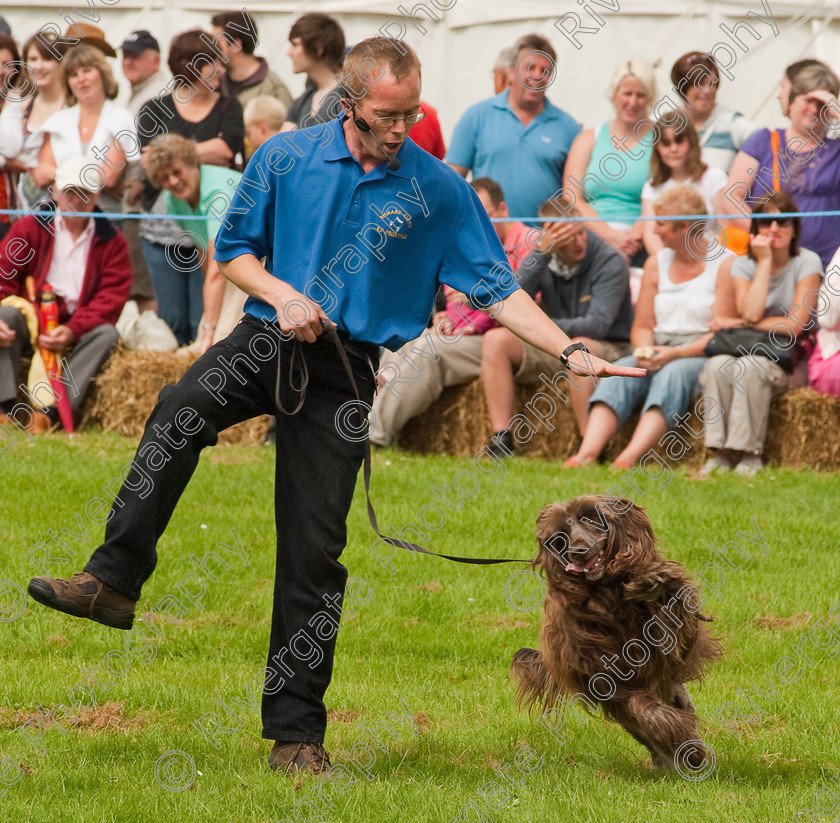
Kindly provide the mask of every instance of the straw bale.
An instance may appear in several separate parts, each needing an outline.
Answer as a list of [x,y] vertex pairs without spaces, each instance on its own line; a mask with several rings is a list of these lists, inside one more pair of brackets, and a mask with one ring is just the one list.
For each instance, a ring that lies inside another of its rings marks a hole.
[[[772,405],[765,454],[769,461],[789,466],[807,466],[821,470],[840,468],[840,405],[836,398],[821,395],[809,388],[792,390],[775,398]],[[478,453],[493,433],[487,412],[482,380],[477,380],[463,386],[448,388],[425,413],[409,421],[397,441],[397,445],[415,453],[438,453],[470,457]],[[517,444],[517,454],[563,461],[576,452],[580,441],[571,408],[558,400],[556,413],[539,424],[538,430],[526,444]],[[701,437],[694,437],[693,432],[702,433],[702,422],[694,410],[680,433],[692,448],[681,462],[696,469],[708,456]],[[602,457],[608,461],[614,459],[629,441],[639,417],[635,415],[613,436]],[[516,386],[517,411],[521,412],[537,390],[538,386]],[[656,451],[668,459],[660,447]]]
[[[80,427],[88,426],[118,433],[127,437],[136,438],[142,435],[146,421],[155,405],[159,393],[165,385],[177,382],[197,358],[195,354],[171,352],[128,351],[120,347],[112,356],[95,379],[84,407]],[[270,417],[265,415],[237,425],[221,433],[219,443],[258,445],[264,441]]]

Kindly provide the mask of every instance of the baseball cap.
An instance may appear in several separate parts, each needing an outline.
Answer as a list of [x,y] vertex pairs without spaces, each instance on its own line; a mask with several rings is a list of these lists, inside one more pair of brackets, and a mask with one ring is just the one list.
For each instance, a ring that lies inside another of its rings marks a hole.
[[95,185],[91,185],[83,174],[86,168],[97,165],[83,156],[76,156],[67,159],[58,166],[55,173],[55,188],[60,191],[70,187],[92,192],[98,191]]
[[132,32],[125,38],[120,47],[124,53],[138,54],[148,49],[152,49],[160,54],[160,46],[158,42],[148,30],[138,30]]

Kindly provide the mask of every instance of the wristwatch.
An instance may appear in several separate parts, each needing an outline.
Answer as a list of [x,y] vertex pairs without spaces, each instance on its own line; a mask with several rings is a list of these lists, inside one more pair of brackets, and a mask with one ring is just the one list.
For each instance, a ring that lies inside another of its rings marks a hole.
[[582,351],[588,353],[590,352],[583,343],[577,342],[579,343],[573,343],[566,348],[560,355],[560,360],[567,369],[571,368],[567,358],[575,351]]

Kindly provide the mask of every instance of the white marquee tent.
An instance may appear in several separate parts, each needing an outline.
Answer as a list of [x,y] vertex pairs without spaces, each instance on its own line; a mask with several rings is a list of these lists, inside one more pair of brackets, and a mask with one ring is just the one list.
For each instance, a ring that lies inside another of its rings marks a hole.
[[[731,63],[732,81],[723,82],[719,98],[765,126],[782,123],[775,97],[778,81],[786,64],[805,56],[818,57],[840,72],[840,0],[577,0],[507,0],[301,0],[249,0],[247,8],[258,24],[260,43],[258,50],[296,93],[303,89],[303,78],[291,75],[286,51],[288,30],[295,17],[309,11],[324,11],[336,16],[344,26],[350,43],[377,33],[384,27],[388,33],[402,37],[419,52],[424,68],[424,99],[437,108],[447,141],[460,113],[469,105],[492,93],[491,67],[499,51],[527,32],[538,32],[548,36],[558,52],[558,73],[548,97],[587,126],[597,123],[611,112],[605,89],[616,64],[632,56],[642,56],[656,63],[660,97],[670,91],[669,70],[675,58],[689,50],[713,51],[724,64]],[[96,21],[116,47],[129,31],[143,27],[153,32],[165,47],[172,34],[194,26],[209,27],[209,16],[217,10],[242,8],[242,4],[205,0],[73,0],[59,5],[55,0],[32,0],[25,6],[3,4],[2,12],[20,41],[49,22],[65,31],[68,19]],[[745,20],[753,30],[737,24]]]

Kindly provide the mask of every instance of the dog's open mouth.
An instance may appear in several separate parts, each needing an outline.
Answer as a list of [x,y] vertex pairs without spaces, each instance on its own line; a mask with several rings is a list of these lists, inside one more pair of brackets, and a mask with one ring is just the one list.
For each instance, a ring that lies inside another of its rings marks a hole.
[[600,569],[603,562],[603,554],[599,553],[594,555],[582,565],[577,564],[572,562],[568,562],[565,568],[566,573],[585,574]]

